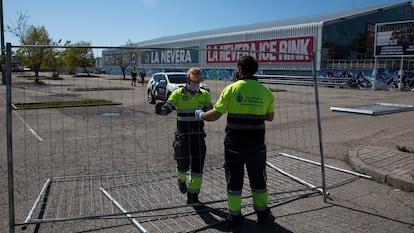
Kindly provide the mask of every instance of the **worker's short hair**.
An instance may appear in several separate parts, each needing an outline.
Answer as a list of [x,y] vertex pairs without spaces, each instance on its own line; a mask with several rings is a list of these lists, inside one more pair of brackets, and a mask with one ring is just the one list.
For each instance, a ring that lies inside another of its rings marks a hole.
[[256,73],[258,70],[258,63],[254,57],[250,56],[243,56],[239,58],[237,65],[242,68],[244,74],[252,75]]

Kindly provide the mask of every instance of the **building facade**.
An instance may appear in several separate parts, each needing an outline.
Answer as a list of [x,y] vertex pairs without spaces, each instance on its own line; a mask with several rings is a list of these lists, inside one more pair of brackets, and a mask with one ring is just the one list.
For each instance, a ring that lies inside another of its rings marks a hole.
[[[135,43],[136,49],[114,49],[102,51],[103,67],[107,70],[117,71],[120,63],[129,62],[131,68],[135,66],[150,72],[165,70],[185,70],[192,66],[198,66],[203,69],[205,78],[227,78],[232,76],[237,59],[242,55],[248,54],[256,57],[260,65],[260,74],[288,74],[299,75],[312,73],[314,60],[318,74],[324,76],[327,72],[340,73],[344,70],[362,70],[366,72],[372,71],[374,65],[374,44],[375,24],[387,22],[410,20],[414,20],[414,9],[410,1],[359,9],[355,9],[339,12],[331,12],[323,14],[244,25],[164,37],[146,41]],[[378,64],[388,66],[395,61],[391,59],[381,59]]]

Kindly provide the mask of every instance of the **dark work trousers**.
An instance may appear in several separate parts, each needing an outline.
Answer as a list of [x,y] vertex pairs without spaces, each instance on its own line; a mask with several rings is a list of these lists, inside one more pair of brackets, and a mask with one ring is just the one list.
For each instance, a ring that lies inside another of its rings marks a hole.
[[224,163],[227,185],[228,192],[241,191],[243,187],[244,169],[245,164],[247,170],[250,183],[252,190],[260,190],[266,188],[266,179],[267,179],[265,170],[266,164],[266,151],[265,147],[261,149],[253,150],[246,149],[240,150],[236,150],[232,148],[225,146],[225,165]]
[[175,139],[173,144],[174,152],[174,158],[177,163],[177,169],[181,172],[185,172],[191,169],[191,172],[198,173],[202,173],[203,169],[206,152],[206,148],[205,139],[206,134],[203,131],[202,133],[186,134],[175,133]]

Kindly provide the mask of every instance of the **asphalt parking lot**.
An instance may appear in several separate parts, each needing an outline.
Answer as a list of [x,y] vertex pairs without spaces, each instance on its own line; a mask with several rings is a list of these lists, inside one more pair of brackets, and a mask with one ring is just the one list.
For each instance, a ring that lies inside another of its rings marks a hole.
[[[272,211],[276,218],[275,224],[260,226],[254,223],[255,215],[249,216],[245,222],[243,232],[372,232],[414,232],[414,193],[373,180],[363,178],[359,178],[329,190],[329,197],[325,203],[321,195],[316,194],[274,207]],[[331,106],[352,106],[377,103],[381,102],[414,105],[414,92],[397,92],[350,89],[320,88],[319,92],[323,141],[325,158],[327,163],[346,169],[353,170],[353,166],[349,159],[349,152],[358,148],[364,148],[368,146],[386,150],[395,151],[397,146],[403,146],[414,149],[414,129],[411,125],[414,117],[414,111],[410,111],[376,116],[330,111]],[[1,215],[0,228],[2,232],[8,232],[7,168],[6,153],[5,149],[0,163],[1,173]],[[145,87],[138,86],[134,90],[134,95],[140,97],[134,99],[124,96],[110,96],[115,99],[122,99],[125,106],[134,105],[144,106],[140,111],[150,113],[153,107],[145,102]],[[68,79],[67,83],[56,81],[50,84],[51,88],[46,89],[46,93],[58,93],[73,83]],[[128,224],[105,230],[104,232],[136,232],[136,228]],[[206,83],[217,89],[212,95],[213,99],[218,97],[219,90],[227,83],[207,79]],[[0,113],[5,116],[5,86],[0,86]],[[98,113],[94,112],[87,113],[83,112],[72,113],[68,111],[65,115],[87,117]],[[227,230],[221,227],[212,227],[200,232],[222,232]],[[2,148],[6,148],[6,134],[2,133],[0,143]],[[2,117],[1,132],[6,132],[6,118]],[[15,102],[24,102],[27,96],[16,96]],[[42,228],[42,232],[55,232],[54,227]],[[151,127],[156,125],[145,126],[145,122],[135,122],[141,127]],[[154,161],[168,165],[170,161]],[[124,82],[129,85],[128,81],[118,80],[119,83]],[[23,232],[19,226],[16,232]],[[47,98],[39,94],[37,98]],[[102,76],[102,79],[114,78]],[[169,127],[174,128],[173,122]],[[170,137],[166,137],[169,144]],[[130,114],[124,110],[124,114]],[[216,143],[222,143],[219,139]],[[413,163],[410,169],[414,169]]]

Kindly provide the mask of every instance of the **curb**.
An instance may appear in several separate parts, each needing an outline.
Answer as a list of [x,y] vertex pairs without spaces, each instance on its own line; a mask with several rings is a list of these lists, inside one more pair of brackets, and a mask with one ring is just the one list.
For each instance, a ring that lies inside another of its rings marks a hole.
[[[371,166],[364,161],[360,159],[360,155],[362,148],[358,148],[354,149],[351,149],[348,154],[348,158],[352,167],[357,171],[371,176],[371,179],[380,183],[388,184],[389,185],[410,192],[414,192],[414,179],[410,180],[409,177],[402,176],[398,176],[402,169],[397,169],[394,171],[386,171],[382,169]],[[389,150],[373,147],[368,147],[383,151],[387,151]],[[400,153],[404,152],[392,152],[396,157]],[[406,163],[408,164],[412,161],[414,161],[414,154],[412,158]]]

